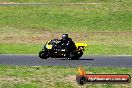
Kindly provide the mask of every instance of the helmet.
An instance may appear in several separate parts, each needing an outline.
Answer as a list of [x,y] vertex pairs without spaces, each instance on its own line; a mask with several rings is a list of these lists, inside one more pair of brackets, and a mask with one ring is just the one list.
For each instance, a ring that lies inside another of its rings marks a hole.
[[63,40],[68,39],[68,34],[63,34],[62,37],[62,39],[65,39]]

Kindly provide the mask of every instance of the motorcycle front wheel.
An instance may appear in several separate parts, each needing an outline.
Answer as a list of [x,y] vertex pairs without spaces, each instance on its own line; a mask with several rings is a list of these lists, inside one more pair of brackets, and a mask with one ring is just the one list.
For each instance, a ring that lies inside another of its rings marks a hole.
[[48,53],[45,49],[44,51],[40,51],[39,53],[39,57],[43,59],[47,59],[48,57]]

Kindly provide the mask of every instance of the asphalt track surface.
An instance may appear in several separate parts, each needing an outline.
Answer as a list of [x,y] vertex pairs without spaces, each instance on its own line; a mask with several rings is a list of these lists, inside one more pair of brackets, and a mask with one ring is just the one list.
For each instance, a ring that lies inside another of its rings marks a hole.
[[82,57],[78,60],[67,60],[64,58],[48,58],[47,60],[41,59],[36,55],[0,55],[0,65],[7,65],[22,66],[62,66],[73,67],[77,67],[81,65],[85,66],[96,67],[117,67],[128,68],[132,68],[132,56],[84,56]]

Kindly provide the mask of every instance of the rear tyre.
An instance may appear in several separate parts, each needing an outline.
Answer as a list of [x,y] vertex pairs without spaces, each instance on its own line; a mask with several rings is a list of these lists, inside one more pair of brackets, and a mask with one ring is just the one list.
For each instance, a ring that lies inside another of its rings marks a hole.
[[77,59],[77,52],[71,52],[67,58],[69,60],[73,60]]
[[78,60],[83,54],[83,51],[79,51],[81,52],[78,52],[77,56],[76,56]]
[[48,57],[48,53],[45,49],[45,51],[40,51],[39,53],[39,57],[43,59],[47,59]]
[[77,52],[71,52],[67,58],[69,60],[79,60],[79,59],[83,54],[83,52],[81,51]]

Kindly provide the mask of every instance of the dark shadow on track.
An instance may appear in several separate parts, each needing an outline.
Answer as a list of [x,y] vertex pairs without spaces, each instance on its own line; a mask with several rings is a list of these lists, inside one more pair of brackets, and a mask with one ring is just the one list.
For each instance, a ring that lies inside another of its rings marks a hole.
[[[92,58],[88,59],[83,58],[81,59],[77,59],[80,60],[93,60],[95,59],[90,59]],[[68,60],[66,59],[55,59],[58,60]]]
[[83,58],[78,60],[95,60],[91,58],[87,59]]

